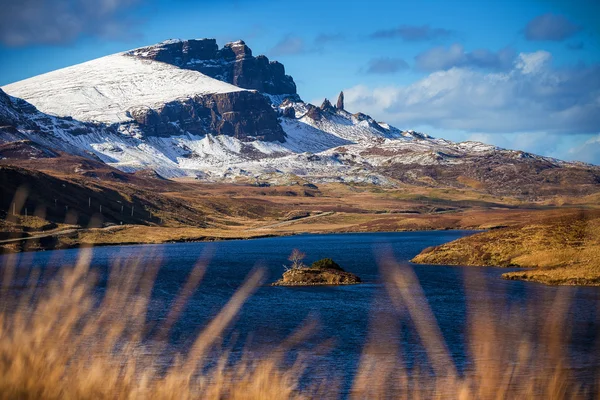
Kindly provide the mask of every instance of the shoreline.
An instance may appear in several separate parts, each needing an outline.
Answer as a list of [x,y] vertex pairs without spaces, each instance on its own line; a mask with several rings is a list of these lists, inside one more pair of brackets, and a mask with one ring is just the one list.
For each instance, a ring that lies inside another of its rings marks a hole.
[[[261,234],[247,237],[237,236],[225,237],[209,236],[194,238],[172,239],[152,243],[140,241],[136,242],[122,242],[80,243],[54,248],[26,248],[20,251],[9,252],[5,251],[0,253],[0,257],[23,253],[68,250],[82,248],[128,246],[145,246],[188,243],[203,243],[233,241],[241,241],[299,236],[304,235],[331,235],[393,233],[428,232],[437,232],[450,231],[469,232],[464,237],[450,241],[434,247],[434,251],[438,248],[450,245],[459,240],[467,240],[475,235],[489,232],[500,231],[507,228],[489,229],[444,229],[412,229],[389,231],[389,230],[355,231],[295,232],[281,232]],[[446,262],[420,262],[414,260],[423,254],[426,248],[407,262],[414,266],[428,266],[467,267],[471,268],[490,267],[500,269],[517,268],[518,271],[504,273],[499,276],[500,279],[542,284],[550,286],[600,287],[600,282],[591,282],[574,277],[566,279],[561,283],[549,282],[542,278],[529,275],[533,273],[540,272],[539,268],[514,264],[510,265],[482,265]],[[276,285],[280,286],[299,286],[297,285]]]
[[[112,242],[104,242],[92,243],[82,242],[71,245],[61,245],[60,247],[28,248],[26,247],[19,251],[9,251],[5,248],[1,249],[0,256],[12,254],[48,251],[67,250],[85,247],[135,246],[148,245],[157,245],[187,243],[219,242],[224,241],[240,241],[306,235],[364,234],[386,233],[421,232],[463,231],[472,232],[472,234],[484,232],[488,229],[456,229],[440,228],[438,229],[421,229],[387,230],[355,231],[351,230],[335,231],[313,232],[281,232],[260,234],[252,236],[233,236],[229,237],[225,236],[207,236],[195,238],[170,239],[156,242],[136,241]],[[22,240],[15,239],[13,243],[21,244],[35,239],[22,238]],[[146,227],[142,225],[135,225],[131,227]]]
[[[519,271],[501,274],[502,279],[541,283],[548,285],[600,286],[600,270],[596,271],[592,265],[582,259],[575,262],[551,263],[553,254],[563,251],[562,243],[555,240],[540,249],[546,252],[541,259],[545,264],[522,258],[533,251],[521,242],[525,239],[529,240],[528,245],[538,246],[540,239],[536,237],[537,242],[519,232],[525,232],[532,227],[545,232],[563,218],[563,228],[579,222],[577,215],[588,215],[591,221],[600,221],[600,210],[580,210],[579,214],[571,212],[559,218],[546,218],[507,227],[503,220],[496,220],[492,226],[484,219],[475,226],[436,227],[431,225],[415,226],[391,230],[387,224],[345,226],[335,223],[325,226],[298,225],[295,229],[272,230],[266,228],[264,233],[246,229],[237,230],[216,230],[188,227],[161,227],[141,225],[128,225],[112,227],[74,229],[63,235],[50,236],[19,240],[3,247],[0,256],[12,254],[39,251],[66,250],[89,247],[156,245],[262,239],[306,235],[327,235],[459,231],[466,232],[464,237],[430,248],[423,249],[408,262],[416,265],[420,264],[475,267],[482,266],[499,268],[516,267]],[[595,251],[597,245],[590,241],[591,251]],[[515,234],[521,235],[521,239],[513,239]],[[43,233],[34,233],[38,236]]]

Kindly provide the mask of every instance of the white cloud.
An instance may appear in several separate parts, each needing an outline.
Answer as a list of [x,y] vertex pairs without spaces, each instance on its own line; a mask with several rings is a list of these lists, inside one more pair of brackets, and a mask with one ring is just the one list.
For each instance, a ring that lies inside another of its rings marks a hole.
[[347,109],[369,113],[379,120],[383,120],[407,129],[413,126],[429,126],[440,129],[460,130],[471,133],[497,133],[538,132],[558,134],[569,133],[596,133],[600,128],[600,65],[555,70],[551,65],[551,55],[543,50],[533,53],[520,53],[511,69],[502,73],[487,73],[469,68],[452,68],[446,71],[435,72],[408,86],[369,87],[361,85],[348,89],[344,89]]
[[538,73],[543,69],[547,67],[550,62],[552,57],[550,53],[546,51],[539,51],[532,53],[521,53],[518,58],[515,64],[515,68],[520,70],[524,74]]
[[288,55],[300,54],[306,52],[307,50],[303,39],[297,36],[287,35],[281,40],[271,49],[270,53],[275,56]]
[[600,165],[600,133],[586,141],[584,144],[572,148],[568,150],[569,155],[574,159],[598,165]]
[[573,23],[563,15],[557,15],[549,13],[535,18],[528,23],[524,30],[525,36],[527,40],[545,41],[561,41],[570,37],[582,30],[581,26]]
[[415,58],[416,68],[422,71],[433,71],[446,70],[455,67],[464,67],[481,68],[499,71],[510,69],[515,59],[516,54],[514,50],[509,47],[504,48],[496,52],[486,49],[478,49],[471,51],[466,51],[463,45],[455,43],[449,47],[440,46],[434,47],[419,54]]
[[493,70],[503,70],[510,69],[515,58],[515,51],[509,47],[500,50],[496,52],[485,49],[477,49],[469,52],[465,50],[461,44],[455,43],[448,47],[440,46],[434,47],[419,54],[415,57],[416,68],[423,71],[429,71],[446,70],[455,67],[468,67],[481,68]]
[[124,10],[135,4],[140,0],[55,0],[51,1],[41,0],[0,0],[0,43],[9,46],[22,46],[36,44],[62,44],[70,42],[84,35],[88,35],[121,39],[136,36],[132,31],[133,21],[125,16]]

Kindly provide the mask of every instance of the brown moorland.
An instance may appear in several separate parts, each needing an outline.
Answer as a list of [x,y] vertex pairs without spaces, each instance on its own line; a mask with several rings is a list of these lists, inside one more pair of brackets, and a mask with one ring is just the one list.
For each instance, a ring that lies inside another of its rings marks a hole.
[[58,164],[55,159],[36,160],[36,171],[31,160],[10,161],[13,165],[0,166],[0,182],[2,186],[0,202],[0,248],[4,251],[16,251],[74,247],[80,244],[104,245],[246,238],[303,233],[399,231],[454,229],[491,229],[556,216],[573,207],[589,206],[595,203],[595,195],[584,197],[548,197],[533,203],[515,198],[494,196],[472,189],[418,187],[400,184],[396,187],[336,183],[312,185],[292,175],[284,187],[245,183],[203,183],[193,180],[174,181],[165,179],[154,173],[127,174],[103,164],[78,157],[62,155]]
[[425,249],[411,261],[415,263],[476,266],[520,267],[533,268],[529,270],[506,273],[502,276],[506,279],[512,279],[533,281],[551,285],[585,285],[600,286],[600,210],[564,210],[552,216],[546,215],[538,220],[527,221],[517,226],[488,231],[463,238],[435,247]]

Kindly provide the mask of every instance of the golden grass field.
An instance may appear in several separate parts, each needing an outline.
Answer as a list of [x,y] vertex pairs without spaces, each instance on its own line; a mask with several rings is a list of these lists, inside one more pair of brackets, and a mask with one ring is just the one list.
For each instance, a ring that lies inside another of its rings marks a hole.
[[[188,183],[167,183],[159,191],[160,195],[173,201],[162,201],[163,209],[150,209],[151,222],[143,224],[126,223],[101,229],[88,227],[101,225],[102,217],[96,213],[87,225],[79,223],[76,216],[66,215],[64,220],[47,221],[40,212],[34,218],[31,207],[29,216],[8,214],[6,220],[0,222],[1,239],[24,238],[51,233],[60,233],[49,239],[24,242],[0,243],[2,251],[15,251],[72,247],[82,244],[100,245],[246,238],[303,233],[358,232],[456,229],[487,229],[503,226],[513,226],[525,221],[538,219],[557,208],[546,201],[536,204],[523,203],[511,198],[497,198],[468,190],[423,188],[413,187],[387,189],[366,185],[328,184],[313,190],[300,185],[269,187],[261,187],[246,185]],[[180,219],[178,209],[183,203],[186,207],[187,218]],[[576,207],[575,199],[570,199],[574,204],[562,208]],[[305,216],[296,220],[293,216]]]
[[[319,360],[306,350],[292,361],[286,359],[287,352],[307,338],[313,328],[309,325],[302,327],[286,341],[273,345],[272,351],[258,359],[247,357],[233,361],[219,339],[230,329],[242,305],[262,281],[262,271],[252,273],[216,317],[204,327],[186,353],[180,355],[166,368],[159,368],[161,356],[168,352],[164,342],[192,294],[201,283],[207,261],[200,260],[150,341],[145,340],[151,321],[144,320],[158,265],[114,265],[106,293],[101,298],[94,294],[95,275],[89,266],[91,251],[82,249],[77,265],[63,267],[51,283],[42,287],[35,285],[39,275],[33,270],[28,290],[21,290],[17,296],[9,291],[14,270],[10,261],[3,268],[0,314],[0,399],[339,399],[339,377],[334,370],[329,380],[314,379],[304,373]],[[397,266],[389,257],[381,263],[387,298],[400,313],[396,322],[374,320],[350,393],[351,399],[587,399],[600,398],[600,376],[590,381],[580,381],[574,375],[566,354],[568,296],[557,296],[550,315],[537,315],[533,309],[517,318],[489,313],[487,301],[469,302],[469,332],[465,340],[473,361],[465,371],[459,373],[415,276],[409,268]],[[428,364],[409,367],[403,362],[398,345],[387,340],[385,331],[401,321],[409,321],[425,348]],[[467,295],[473,287],[483,288],[487,283],[474,280],[466,286]],[[543,335],[536,336],[531,327],[541,323]]]
[[553,285],[585,285],[600,286],[600,210],[563,210],[552,215],[547,215],[536,221],[529,221],[518,226],[493,230],[467,237],[436,247],[426,249],[411,261],[418,263],[431,264],[515,267],[531,268],[523,271],[506,273],[502,276],[507,279],[516,279],[532,281]]

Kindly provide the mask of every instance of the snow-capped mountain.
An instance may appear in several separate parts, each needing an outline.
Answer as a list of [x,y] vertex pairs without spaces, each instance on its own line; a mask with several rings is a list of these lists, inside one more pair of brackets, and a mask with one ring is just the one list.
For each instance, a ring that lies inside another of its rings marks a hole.
[[294,80],[286,74],[283,65],[261,56],[255,57],[243,41],[230,43],[219,49],[214,39],[184,41],[174,40],[101,58],[4,86],[0,92],[0,143],[26,139],[51,149],[97,159],[126,172],[151,168],[164,177],[190,176],[209,181],[285,182],[293,175],[316,183],[329,181],[364,182],[387,185],[405,183],[428,185],[472,186],[472,181],[496,180],[495,191],[503,192],[502,182],[512,181],[532,183],[555,175],[573,173],[586,185],[597,185],[600,181],[598,167],[570,163],[475,142],[456,143],[412,131],[404,131],[375,120],[361,113],[352,114],[344,109],[343,93],[334,107],[327,99],[320,107],[303,102],[297,94]]
[[214,79],[196,71],[186,70],[161,62],[151,62],[121,54],[116,54],[30,78],[26,80],[5,86],[4,90],[13,95],[29,101],[41,111],[52,115],[69,116],[80,121],[110,124],[127,123],[141,109],[157,109],[172,101],[206,95],[239,92],[245,89]]

